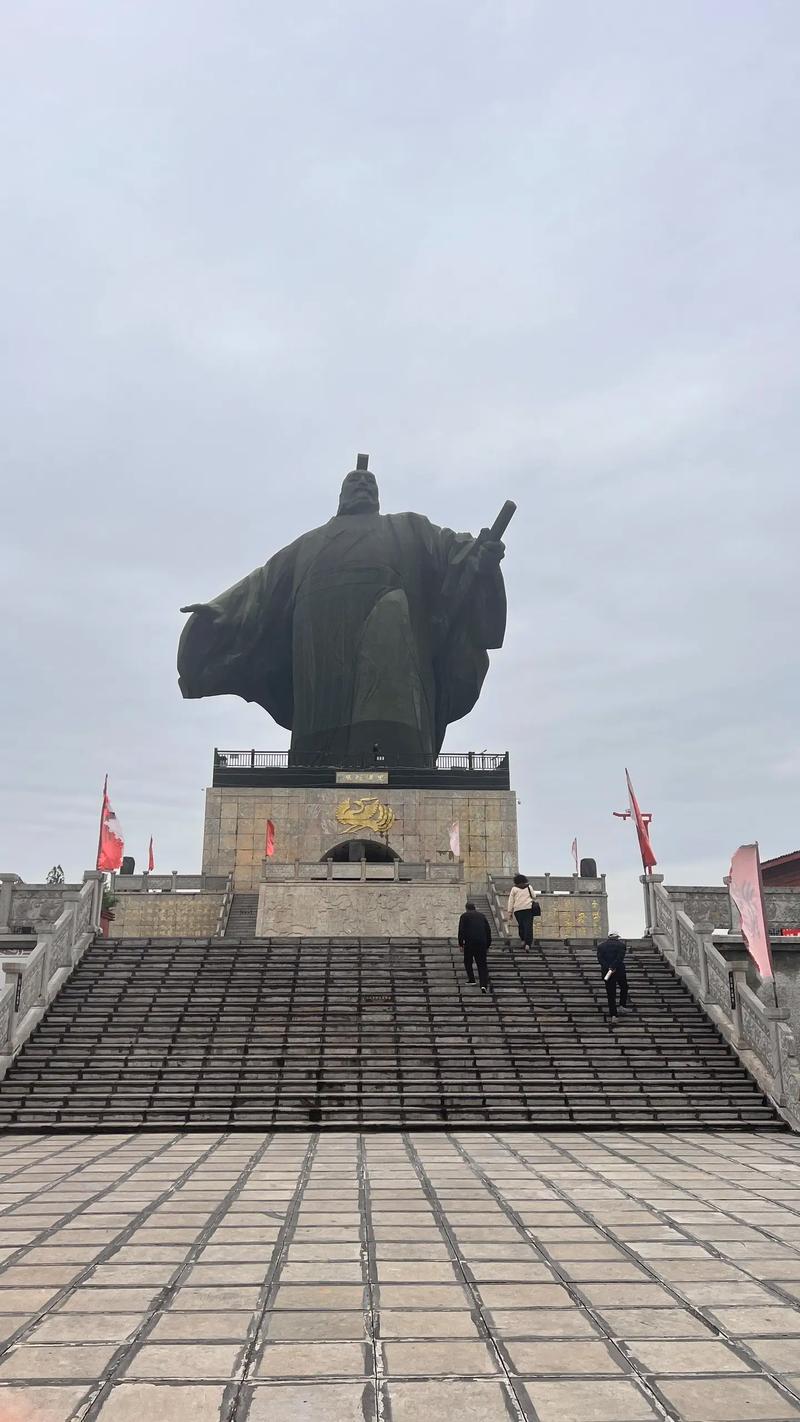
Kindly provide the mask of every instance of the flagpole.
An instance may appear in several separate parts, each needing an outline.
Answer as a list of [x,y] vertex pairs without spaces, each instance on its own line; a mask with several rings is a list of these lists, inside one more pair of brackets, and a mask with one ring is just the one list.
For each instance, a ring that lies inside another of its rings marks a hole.
[[107,786],[108,776],[106,772],[104,783],[103,797],[102,799],[98,839],[98,845],[96,859],[96,869],[99,869],[99,862],[102,845],[102,839],[104,819],[104,815],[107,798]]

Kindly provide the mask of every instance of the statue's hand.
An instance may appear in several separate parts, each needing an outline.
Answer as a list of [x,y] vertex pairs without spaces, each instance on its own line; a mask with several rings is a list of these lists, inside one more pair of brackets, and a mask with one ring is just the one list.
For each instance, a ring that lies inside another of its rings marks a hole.
[[195,614],[205,614],[212,619],[216,619],[219,615],[218,610],[207,604],[191,604],[180,608],[181,613]]
[[478,541],[478,566],[480,570],[487,568],[499,566],[505,555],[505,546],[503,542],[497,541]]

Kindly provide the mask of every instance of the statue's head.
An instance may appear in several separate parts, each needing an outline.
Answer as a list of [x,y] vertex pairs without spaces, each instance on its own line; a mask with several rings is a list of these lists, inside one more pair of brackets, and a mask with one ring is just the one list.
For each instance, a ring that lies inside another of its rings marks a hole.
[[378,487],[374,474],[367,469],[359,468],[348,473],[343,482],[340,495],[338,510],[339,515],[363,513],[378,513],[380,508]]

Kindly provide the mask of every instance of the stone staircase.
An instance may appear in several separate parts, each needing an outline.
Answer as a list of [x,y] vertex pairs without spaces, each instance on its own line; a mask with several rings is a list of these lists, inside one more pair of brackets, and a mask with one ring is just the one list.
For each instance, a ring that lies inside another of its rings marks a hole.
[[258,893],[234,893],[227,925],[223,937],[225,939],[238,939],[255,938],[256,930],[258,899]]
[[776,1128],[784,1123],[651,943],[631,944],[628,959],[635,1014],[610,1027],[602,1014],[605,994],[591,943],[546,942],[530,953],[496,943],[490,958],[491,989],[485,997],[466,983],[457,945],[451,940],[267,940],[251,941],[131,939],[116,943],[100,940],[89,949],[0,1084],[0,1127],[19,1131],[153,1128],[406,1127],[665,1128]]

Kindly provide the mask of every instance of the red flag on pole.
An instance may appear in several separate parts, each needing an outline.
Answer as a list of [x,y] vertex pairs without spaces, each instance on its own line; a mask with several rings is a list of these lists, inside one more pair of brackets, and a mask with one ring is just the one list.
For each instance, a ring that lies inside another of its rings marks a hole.
[[120,824],[110,804],[107,791],[108,779],[106,774],[104,785],[96,867],[100,871],[110,872],[120,868],[124,851],[124,839]]
[[626,769],[626,778],[629,795],[630,812],[635,823],[643,867],[647,872],[656,865],[657,861],[650,841],[648,826],[638,804],[627,768]]
[[154,868],[154,854],[153,837],[151,836],[149,841],[148,860],[148,872],[152,872]]
[[265,851],[266,857],[273,857],[275,849],[275,826],[272,820],[268,819],[266,826]]
[[758,843],[741,845],[734,854],[731,863],[728,883],[730,896],[740,914],[742,936],[747,949],[757,966],[762,978],[774,978],[771,955],[770,938],[765,908]]
[[578,849],[577,838],[574,838],[571,847],[571,852],[574,860],[576,876],[579,872]]

